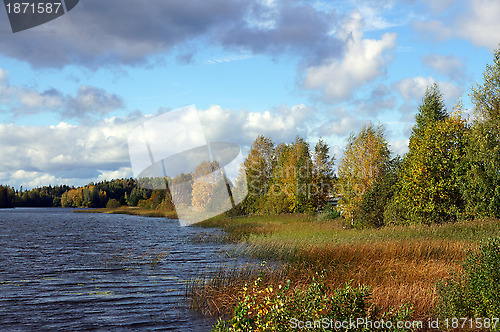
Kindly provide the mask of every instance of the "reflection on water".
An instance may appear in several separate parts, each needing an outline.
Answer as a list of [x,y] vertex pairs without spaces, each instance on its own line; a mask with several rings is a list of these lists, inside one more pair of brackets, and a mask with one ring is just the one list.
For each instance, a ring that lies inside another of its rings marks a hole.
[[213,321],[199,316],[188,309],[184,296],[184,284],[186,280],[211,270],[222,263],[229,264],[220,252],[222,245],[192,242],[188,240],[207,230],[179,226],[178,222],[157,218],[121,215],[72,213],[72,210],[51,208],[47,209],[30,209],[0,210],[0,330],[32,331],[37,330],[120,330],[209,331]]

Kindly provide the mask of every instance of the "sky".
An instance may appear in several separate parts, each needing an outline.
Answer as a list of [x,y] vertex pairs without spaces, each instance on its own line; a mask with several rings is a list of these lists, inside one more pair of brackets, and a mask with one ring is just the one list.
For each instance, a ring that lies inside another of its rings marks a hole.
[[313,146],[321,138],[328,143],[338,165],[348,137],[370,122],[383,125],[394,155],[405,153],[415,114],[428,86],[438,83],[450,112],[461,99],[465,108],[464,116],[470,116],[472,107],[468,95],[473,85],[482,83],[482,75],[500,41],[500,2],[496,0],[391,0],[311,1],[289,0],[153,0],[143,1],[121,0],[82,0],[73,10],[50,22],[18,33],[12,33],[4,8],[0,8],[0,183],[11,185],[16,189],[58,184],[83,185],[92,182],[132,176],[127,138],[133,130],[145,122],[170,111],[194,104],[212,140],[237,143],[245,153],[258,135],[270,136],[275,143],[292,142],[298,134]]

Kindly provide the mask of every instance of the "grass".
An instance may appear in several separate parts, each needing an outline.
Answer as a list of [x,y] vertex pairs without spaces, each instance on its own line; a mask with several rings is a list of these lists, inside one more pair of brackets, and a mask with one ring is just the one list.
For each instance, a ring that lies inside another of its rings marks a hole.
[[165,248],[152,248],[141,254],[136,254],[131,251],[133,250],[119,250],[115,252],[105,256],[104,262],[105,268],[114,268],[118,267],[126,269],[133,267],[148,265],[153,268],[162,263],[169,254],[169,250]]
[[139,207],[134,207],[122,206],[117,208],[102,208],[79,210],[74,211],[77,213],[98,213],[119,214],[136,215],[148,217],[165,217],[171,219],[177,219],[176,211],[167,211],[163,210],[147,209]]
[[248,268],[228,271],[221,269],[212,276],[191,281],[186,290],[193,306],[210,315],[223,316],[230,315],[239,298],[243,287],[257,278],[260,272],[264,283],[284,285],[289,279],[293,289],[305,288],[319,272],[332,293],[347,283],[353,286],[368,285],[372,290],[371,301],[385,311],[408,303],[413,306],[412,319],[424,319],[436,317],[437,294],[436,283],[462,270],[462,263],[468,251],[477,247],[481,240],[500,235],[500,220],[487,220],[439,225],[391,226],[378,229],[346,229],[341,219],[331,220],[321,220],[315,216],[294,214],[275,216],[255,216],[230,219],[219,217],[204,221],[196,226],[221,228],[227,233],[226,240],[238,243],[232,255],[244,255],[260,260],[284,262],[279,268]]

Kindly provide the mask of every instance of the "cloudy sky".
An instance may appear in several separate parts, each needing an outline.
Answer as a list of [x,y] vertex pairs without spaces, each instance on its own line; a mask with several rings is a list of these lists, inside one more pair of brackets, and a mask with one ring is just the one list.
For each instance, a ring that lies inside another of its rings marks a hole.
[[368,121],[384,124],[394,153],[404,153],[416,110],[428,85],[438,82],[450,110],[461,97],[467,109],[470,105],[468,94],[472,85],[482,81],[482,74],[500,40],[500,2],[496,0],[392,0],[310,1],[288,0],[153,0],[143,1],[121,0],[82,0],[71,12],[46,24],[13,34],[4,8],[0,8],[0,183],[26,188],[61,183],[80,185],[93,181],[132,176],[127,139],[132,130],[146,121],[166,112],[188,105],[196,105],[210,138],[240,144],[245,150],[260,133],[272,137],[275,142],[290,142],[299,134],[314,144],[320,136],[329,143],[337,159],[341,157],[348,133],[357,131]]

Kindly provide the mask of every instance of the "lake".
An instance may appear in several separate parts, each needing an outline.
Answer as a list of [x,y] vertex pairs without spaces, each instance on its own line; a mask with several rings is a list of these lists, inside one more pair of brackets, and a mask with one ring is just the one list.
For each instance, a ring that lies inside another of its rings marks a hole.
[[226,259],[222,244],[197,243],[191,239],[203,233],[218,231],[189,227],[180,227],[179,222],[166,219],[124,215],[73,213],[73,209],[51,208],[17,208],[0,210],[0,331],[64,330],[69,331],[83,330],[192,331],[209,331],[214,321],[189,309],[184,294],[186,280],[203,274],[221,265],[232,266],[239,263]]

